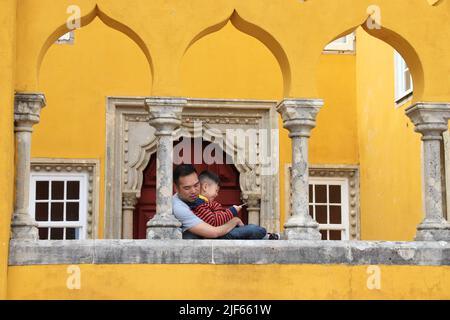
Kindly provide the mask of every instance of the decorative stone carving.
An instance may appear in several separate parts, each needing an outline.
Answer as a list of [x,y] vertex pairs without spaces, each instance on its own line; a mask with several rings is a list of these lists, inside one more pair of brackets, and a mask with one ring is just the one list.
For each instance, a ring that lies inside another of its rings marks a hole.
[[[230,139],[225,138],[227,129],[257,130],[261,129],[268,130],[277,129],[278,121],[278,116],[275,109],[276,101],[228,100],[196,99],[187,99],[188,103],[183,109],[183,114],[181,128],[173,133],[172,140],[177,141],[183,137],[202,138],[206,141],[215,142],[222,141],[224,149],[233,161],[236,168],[240,173],[240,183],[243,196],[252,193],[258,194],[261,200],[259,204],[260,225],[272,232],[279,232],[279,191],[278,152],[273,152],[272,163],[263,165],[274,171],[269,175],[264,172],[265,167],[260,164],[238,163],[237,159],[242,153],[238,145]],[[123,215],[122,208],[122,195],[125,190],[133,190],[139,198],[143,182],[143,173],[149,162],[152,155],[156,153],[157,141],[155,134],[156,130],[147,124],[150,118],[144,107],[145,100],[141,98],[109,98],[107,114],[107,143],[105,180],[106,190],[106,215],[105,238],[122,238]],[[272,134],[269,140],[265,142],[268,150],[278,150],[278,137]],[[202,123],[201,130],[196,127],[196,123]]]
[[406,110],[406,115],[411,119],[415,126],[415,131],[422,134],[423,152],[423,184],[425,215],[424,219],[417,229],[416,240],[421,241],[450,241],[450,223],[444,219],[445,214],[444,211],[446,206],[445,189],[445,184],[442,173],[444,169],[442,150],[443,148],[443,132],[448,130],[448,120],[450,117],[450,103],[417,103]]
[[12,222],[12,239],[33,240],[38,240],[38,231],[36,223],[29,213],[30,165],[31,143],[32,126],[39,122],[41,109],[45,106],[46,103],[44,94],[34,93],[19,93],[15,95],[15,108],[14,112],[16,147],[16,175],[15,180],[16,184],[15,207]]
[[133,239],[133,216],[136,204],[138,200],[137,195],[137,191],[125,191],[122,195],[122,211],[123,209],[122,238],[125,239]]
[[187,104],[187,100],[175,98],[163,98],[155,97],[146,99],[146,106],[150,115],[149,124],[156,129],[155,135],[158,139],[157,148],[157,161],[156,194],[156,214],[154,218],[147,223],[147,239],[182,239],[181,227],[181,223],[174,217],[172,207],[173,171],[173,140],[172,136],[175,130],[179,128],[181,124],[181,118],[183,107]]
[[304,240],[321,240],[321,235],[318,229],[319,225],[309,214],[309,202],[308,143],[311,131],[316,125],[315,119],[319,111],[323,105],[323,101],[310,99],[305,100],[299,99],[287,99],[278,104],[277,111],[282,115],[284,127],[289,130],[292,141],[292,195],[293,199],[292,204],[292,216],[285,225],[285,236],[287,239]]
[[248,216],[248,224],[260,225],[260,210],[261,206],[260,202],[261,200],[261,195],[257,193],[244,193],[242,197],[242,199],[247,205],[246,210],[247,208]]

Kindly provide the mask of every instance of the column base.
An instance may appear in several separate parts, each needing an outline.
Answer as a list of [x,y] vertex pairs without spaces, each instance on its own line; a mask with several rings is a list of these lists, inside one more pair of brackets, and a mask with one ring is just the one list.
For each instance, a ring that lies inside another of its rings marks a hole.
[[283,238],[287,240],[321,240],[322,238],[321,234],[318,229],[319,225],[309,214],[299,214],[291,217],[285,225],[285,229],[284,233]]
[[18,240],[22,240],[39,241],[39,235],[37,225],[31,218],[28,214],[20,214],[14,213],[11,226],[11,239]]
[[286,240],[321,240],[322,238],[321,234],[317,228],[307,227],[288,227],[290,228],[285,228],[285,230],[283,235],[283,239]]
[[450,224],[445,220],[443,219],[439,221],[425,221],[418,226],[416,235],[415,240],[418,241],[450,241]]
[[168,240],[172,239],[176,240],[178,239],[182,239],[181,223],[177,219],[172,216],[159,216],[157,215],[154,219],[150,220],[147,224],[147,239],[152,240],[163,240],[167,239]]

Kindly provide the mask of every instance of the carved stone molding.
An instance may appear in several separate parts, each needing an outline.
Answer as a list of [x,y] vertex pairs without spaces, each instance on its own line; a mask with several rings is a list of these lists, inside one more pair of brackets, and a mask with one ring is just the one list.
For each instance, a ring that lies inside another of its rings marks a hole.
[[40,159],[36,158],[31,161],[31,172],[58,173],[86,173],[88,177],[87,218],[87,239],[98,239],[99,203],[99,193],[100,171],[100,163],[98,160],[82,159]]
[[[175,131],[174,141],[178,140],[183,137],[202,137],[205,141],[215,142],[222,141],[225,151],[232,158],[236,168],[240,173],[240,183],[243,194],[256,194],[260,195],[261,219],[261,225],[272,231],[279,231],[278,180],[278,171],[273,175],[264,175],[264,168],[257,164],[235,161],[243,155],[240,148],[226,137],[226,129],[277,129],[278,121],[275,109],[276,101],[188,99],[183,114],[181,128]],[[143,173],[147,166],[151,157],[156,151],[156,142],[155,129],[147,123],[150,118],[144,108],[146,98],[109,98],[107,116],[106,205],[106,216],[105,237],[110,238],[121,238],[121,232],[117,224],[121,221],[122,195],[124,190],[136,192],[136,197],[140,198],[140,192],[143,182]],[[273,137],[274,141],[268,140],[268,147],[278,151],[278,140]],[[278,167],[278,158],[274,157],[273,163]],[[201,121],[201,131],[196,125]]]

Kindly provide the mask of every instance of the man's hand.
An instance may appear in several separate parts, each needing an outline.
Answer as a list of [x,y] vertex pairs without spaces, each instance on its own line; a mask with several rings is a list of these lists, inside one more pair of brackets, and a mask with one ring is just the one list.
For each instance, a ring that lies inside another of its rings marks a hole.
[[192,233],[198,236],[208,239],[214,239],[219,238],[225,235],[235,228],[245,226],[241,219],[235,217],[222,226],[218,227],[214,227],[204,222],[188,230]]
[[236,217],[231,220],[236,222],[236,226],[240,227],[244,226],[244,224],[240,218]]

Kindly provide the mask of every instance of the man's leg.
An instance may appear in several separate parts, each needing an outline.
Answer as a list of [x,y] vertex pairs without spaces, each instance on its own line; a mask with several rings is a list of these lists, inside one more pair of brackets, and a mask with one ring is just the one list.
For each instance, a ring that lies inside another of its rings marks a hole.
[[255,225],[244,225],[246,226],[238,227],[234,228],[231,232],[220,238],[221,239],[233,240],[234,238],[235,240],[242,239],[246,239],[251,240],[249,239],[258,240],[262,239],[266,236],[267,232],[265,228]]

